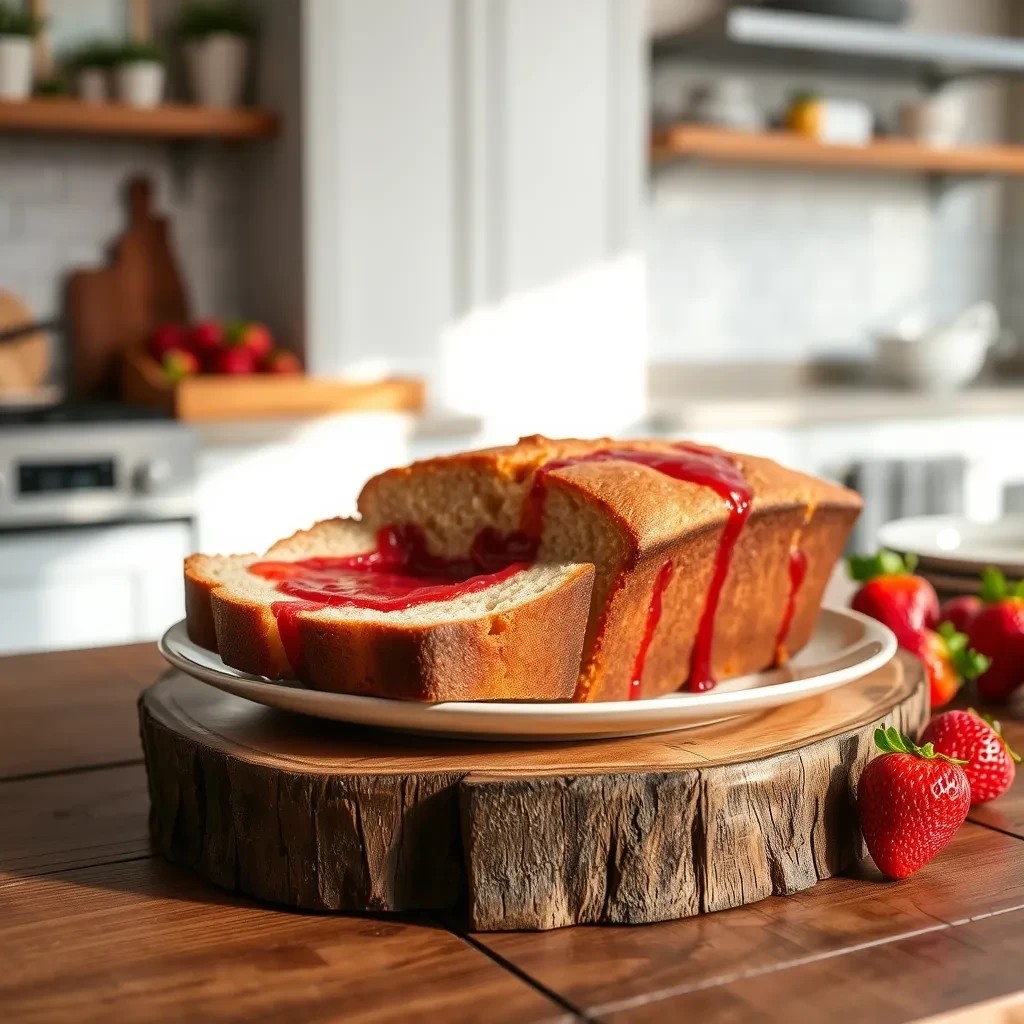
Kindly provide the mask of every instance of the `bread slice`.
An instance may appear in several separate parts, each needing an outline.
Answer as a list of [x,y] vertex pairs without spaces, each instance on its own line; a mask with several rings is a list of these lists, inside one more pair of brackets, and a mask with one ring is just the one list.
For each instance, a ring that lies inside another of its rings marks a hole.
[[[672,572],[662,596],[660,618],[643,661],[641,694],[648,697],[675,691],[686,683],[694,644],[728,516],[724,500],[709,487],[674,479],[648,466],[624,460],[579,462],[544,472],[538,560],[542,562],[592,562],[596,569],[576,700],[626,700],[651,618],[652,600],[660,574],[669,562]],[[766,459],[720,452],[739,468],[753,492],[752,510],[735,547],[714,619],[711,667],[717,679],[768,668],[799,650],[813,633],[826,583],[861,507],[860,497],[844,488],[784,468]],[[518,529],[539,469],[547,464],[609,451],[674,452],[674,445],[660,441],[552,440],[534,435],[514,445],[429,460],[381,474],[366,484],[357,503],[364,521],[373,529],[386,524],[411,523],[423,530],[430,550],[448,556],[465,555],[482,527],[507,533]],[[783,629],[791,594],[790,562],[793,551],[801,551],[807,562],[806,578],[794,595],[791,623]]]
[[[271,678],[299,678],[312,687],[329,691],[422,701],[532,699],[548,701],[568,699],[574,695],[590,600],[594,568],[586,564],[537,564],[476,592],[399,611],[341,607],[314,608],[280,593],[275,584],[248,571],[258,559],[289,561],[326,556],[347,556],[375,550],[375,532],[354,520],[336,519],[320,523],[272,546],[264,556],[191,556],[185,563],[187,627],[193,641],[218,652],[227,665]],[[279,619],[272,607],[279,602],[294,603],[297,609]]]

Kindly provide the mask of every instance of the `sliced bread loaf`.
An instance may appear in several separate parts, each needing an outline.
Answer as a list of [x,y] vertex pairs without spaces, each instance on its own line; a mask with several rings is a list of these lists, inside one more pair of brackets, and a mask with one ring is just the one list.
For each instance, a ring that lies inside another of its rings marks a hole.
[[376,532],[355,521],[335,518],[275,544],[264,556],[191,556],[185,564],[187,623],[192,640],[219,653],[227,665],[272,678],[298,678],[317,689],[420,701],[510,699],[562,700],[574,695],[590,601],[594,567],[586,564],[544,563],[501,575],[491,584],[448,600],[431,601],[401,610],[324,606],[282,594],[274,581],[251,572],[257,562],[286,562],[357,555],[376,550]]
[[[358,507],[368,527],[407,522],[421,529],[431,550],[447,556],[466,555],[485,529],[500,537],[533,532],[539,562],[593,562],[596,570],[576,700],[622,700],[631,695],[653,696],[678,690],[690,679],[694,689],[705,688],[713,677],[724,678],[780,664],[807,642],[813,632],[826,583],[861,507],[859,496],[843,488],[784,468],[766,459],[655,441],[551,440],[535,435],[510,446],[433,459],[383,473],[366,483]],[[731,503],[725,491],[652,468],[661,455],[672,458],[687,450],[738,482],[747,497]],[[733,518],[729,505],[745,505],[741,522]],[[700,650],[703,621],[707,623],[705,650]],[[631,453],[643,453],[649,464],[635,461]]]

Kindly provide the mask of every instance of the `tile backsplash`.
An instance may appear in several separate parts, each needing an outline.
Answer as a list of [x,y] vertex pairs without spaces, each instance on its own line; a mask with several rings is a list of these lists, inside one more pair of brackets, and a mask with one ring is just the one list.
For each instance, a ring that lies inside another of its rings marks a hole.
[[935,198],[920,178],[693,166],[670,166],[654,172],[648,230],[651,348],[654,360],[706,361],[735,360],[801,361],[820,356],[861,357],[869,354],[873,332],[916,310],[941,321],[981,298],[999,299],[998,277],[1000,185],[989,182],[964,182]]
[[239,307],[238,257],[241,222],[238,182],[238,154],[209,145],[188,156],[194,161],[182,188],[174,187],[170,149],[160,143],[6,138],[0,148],[0,287],[19,295],[41,319],[60,314],[64,281],[68,271],[104,265],[108,246],[126,226],[125,182],[139,172],[153,180],[156,211],[169,218],[171,238],[195,313],[232,315]]

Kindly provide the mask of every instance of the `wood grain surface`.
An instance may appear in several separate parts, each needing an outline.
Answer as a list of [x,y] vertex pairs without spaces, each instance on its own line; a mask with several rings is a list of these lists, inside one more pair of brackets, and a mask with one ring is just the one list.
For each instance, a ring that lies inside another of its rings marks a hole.
[[179,674],[169,675],[141,696],[139,711],[151,791],[153,841],[164,855],[226,888],[306,910],[462,910],[473,929],[545,929],[580,923],[644,923],[692,916],[803,889],[842,870],[862,853],[853,807],[853,786],[873,751],[872,732],[885,722],[915,734],[927,717],[927,688],[918,663],[902,656],[872,676],[825,694],[802,711],[795,705],[701,730],[609,741],[532,747],[387,736],[259,708]]
[[139,692],[154,681],[167,667],[152,643],[131,646],[68,651],[44,655],[19,655],[0,658],[0,731],[0,779],[49,772],[65,771],[142,760],[135,704]]
[[[1005,798],[971,812],[972,820],[934,862],[904,883],[882,882],[870,865],[802,892],[696,918],[636,927],[587,926],[544,932],[454,935],[437,920],[299,915],[231,896],[146,852],[145,781],[140,766],[102,767],[139,757],[134,706],[140,688],[158,676],[161,662],[149,646],[0,658],[0,921],[0,1005],[4,1022],[219,1020],[487,1021],[491,1020],[668,1021],[673,1020],[786,1022],[805,1020],[971,1022],[1008,1019],[1023,987],[1020,946],[1024,841],[1015,834],[1024,789],[1019,781]],[[1012,720],[1005,725],[1011,738],[1024,727]]]

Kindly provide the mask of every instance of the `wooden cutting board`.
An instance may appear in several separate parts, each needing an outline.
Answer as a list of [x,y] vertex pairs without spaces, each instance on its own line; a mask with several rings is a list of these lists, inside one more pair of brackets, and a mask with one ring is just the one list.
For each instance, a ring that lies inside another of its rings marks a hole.
[[850,866],[864,852],[852,800],[861,770],[874,755],[873,730],[888,724],[914,736],[928,719],[928,689],[920,662],[902,653],[884,669],[819,697],[718,725],[645,737],[600,741],[529,744],[485,743],[395,734],[273,711],[178,674],[172,672],[142,695],[139,708],[152,808],[150,820],[155,847],[171,860],[189,867],[220,886],[276,903],[317,911],[451,911],[478,930],[543,929],[581,923],[642,923],[692,916],[803,889]]
[[[13,397],[29,394],[41,388],[47,381],[51,359],[50,341],[46,332],[37,331],[0,344],[0,397]],[[8,291],[0,290],[0,333],[12,328],[30,324],[36,320],[28,306],[16,296]]]
[[130,180],[127,190],[129,221],[127,229],[114,244],[111,263],[106,268],[73,272],[69,277],[67,291],[67,315],[72,351],[71,393],[77,398],[116,397],[119,392],[121,356],[125,351],[141,347],[152,330],[161,323],[189,321],[189,304],[173,251],[167,220],[153,213],[151,182],[141,177]]

